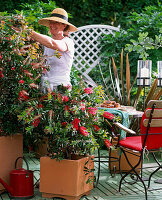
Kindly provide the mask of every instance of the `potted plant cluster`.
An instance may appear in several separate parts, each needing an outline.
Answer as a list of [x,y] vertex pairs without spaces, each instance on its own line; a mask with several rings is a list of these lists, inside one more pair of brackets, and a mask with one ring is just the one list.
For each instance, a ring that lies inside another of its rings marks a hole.
[[40,190],[44,197],[56,197],[70,198],[72,197],[79,198],[84,194],[88,194],[93,187],[93,183],[94,173],[93,175],[94,166],[93,159],[94,157],[92,152],[97,148],[100,148],[101,143],[108,139],[109,135],[103,127],[104,120],[103,111],[99,111],[97,107],[103,100],[103,89],[99,86],[95,88],[87,88],[81,80],[80,82],[69,91],[68,87],[59,86],[56,91],[52,91],[49,89],[47,94],[40,95],[39,98],[34,98],[26,101],[26,109],[18,116],[20,121],[23,121],[26,126],[26,131],[29,133],[39,132],[44,136],[48,138],[48,156],[42,157],[40,159]]
[[[87,88],[82,81],[78,82],[70,91],[68,87],[59,86],[57,91],[52,91],[48,90],[47,94],[42,93],[40,86],[39,86],[41,75],[47,71],[49,67],[45,65],[46,57],[42,55],[41,49],[36,41],[31,40],[26,21],[21,15],[13,16],[0,16],[1,26],[1,32],[0,45],[1,49],[0,60],[0,113],[1,125],[0,123],[1,134],[6,135],[17,133],[22,133],[26,136],[37,140],[44,137],[48,139],[48,156],[40,158],[40,190],[45,197],[49,197],[53,196],[79,198],[83,195],[89,193],[93,186],[94,171],[93,154],[93,150],[100,147],[101,144],[108,140],[109,135],[103,127],[104,117],[103,112],[98,110],[97,106],[103,101],[104,92],[100,86],[93,88]],[[74,178],[71,183],[64,180],[71,180],[73,176]],[[57,51],[54,56],[58,56]],[[69,162],[66,167],[65,162]],[[58,187],[53,187],[56,183]],[[61,172],[57,171],[62,168]],[[67,173],[72,170],[71,174]],[[53,182],[55,179],[57,183]],[[66,182],[65,186],[62,185]],[[53,169],[57,165],[55,170]],[[47,174],[49,171],[51,174]],[[54,173],[54,179],[52,174]]]
[[[19,122],[17,116],[19,112],[23,107],[24,101],[26,101],[30,98],[35,95],[34,91],[37,86],[38,81],[39,77],[39,73],[43,70],[43,61],[40,55],[41,55],[38,49],[38,44],[31,40],[27,32],[26,28],[27,23],[21,15],[6,16],[1,12],[0,19],[0,82],[0,161],[1,165],[0,170],[0,177],[4,179],[7,182],[9,182],[9,175],[10,171],[14,168],[15,161],[18,157],[23,155],[23,126]],[[19,32],[16,31],[15,28],[19,28]],[[4,189],[0,184],[0,190]],[[20,162],[19,168],[22,164]],[[35,62],[38,65],[34,65]]]

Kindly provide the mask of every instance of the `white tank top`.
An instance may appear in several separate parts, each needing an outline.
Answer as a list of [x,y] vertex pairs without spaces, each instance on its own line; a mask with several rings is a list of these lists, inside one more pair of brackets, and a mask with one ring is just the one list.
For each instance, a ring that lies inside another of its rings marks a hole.
[[45,47],[44,48],[44,55],[51,56],[47,58],[47,65],[51,66],[50,67],[49,71],[45,74],[42,75],[41,86],[43,90],[48,87],[50,87],[52,91],[54,87],[55,89],[56,87],[57,86],[63,84],[64,86],[71,85],[70,80],[70,74],[73,61],[74,51],[74,44],[73,40],[68,37],[65,37],[61,40],[64,40],[66,43],[68,47],[68,49],[66,52],[62,52],[58,51],[61,55],[60,59],[55,56],[53,56],[55,53],[55,50]]

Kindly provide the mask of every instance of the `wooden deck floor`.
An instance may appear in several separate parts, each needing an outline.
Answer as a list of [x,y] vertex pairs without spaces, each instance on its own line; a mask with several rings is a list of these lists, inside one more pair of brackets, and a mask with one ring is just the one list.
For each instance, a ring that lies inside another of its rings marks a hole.
[[[119,185],[120,175],[116,173],[115,177],[112,177],[109,172],[108,166],[108,162],[102,162],[101,165],[101,173],[99,181],[99,183],[97,187],[92,190],[90,195],[81,198],[81,200],[145,200],[144,190],[142,184],[140,183],[134,184],[133,186],[126,184],[125,183],[122,187],[121,193],[118,192],[118,187]],[[154,180],[157,179],[162,178],[162,171],[157,172],[152,178],[151,185],[152,188],[148,191],[148,200],[161,200],[162,198],[162,184],[158,184],[154,183]],[[39,172],[40,166],[39,159],[37,159],[32,155],[27,154],[26,157],[28,161],[31,170],[37,170],[39,171],[35,171],[35,184],[39,178]],[[145,177],[149,175],[152,170],[155,166],[155,163],[153,163],[149,160],[145,159],[144,169],[144,173],[143,173]],[[35,196],[31,199],[34,200],[46,200],[46,199],[41,197],[41,193],[39,192],[38,188],[35,188]],[[7,192],[4,193],[0,195],[0,200],[10,200],[9,196]],[[96,174],[97,172],[98,163],[96,162],[95,162]],[[53,198],[54,200],[59,198]]]

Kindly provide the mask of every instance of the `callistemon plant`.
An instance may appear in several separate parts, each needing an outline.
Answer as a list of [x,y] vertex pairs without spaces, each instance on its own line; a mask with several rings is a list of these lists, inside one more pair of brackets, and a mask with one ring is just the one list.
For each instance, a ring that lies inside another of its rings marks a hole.
[[70,159],[72,154],[86,155],[95,149],[99,147],[101,140],[104,144],[104,140],[108,138],[109,134],[103,129],[103,119],[104,121],[103,113],[99,113],[97,106],[103,101],[103,89],[99,86],[95,88],[87,88],[81,81],[77,86],[73,86],[72,90],[69,91],[68,87],[66,88],[62,86],[58,87],[58,91],[52,91],[48,90],[48,93],[36,100],[32,100],[27,102],[27,108],[19,115],[19,119],[24,121],[26,125],[26,130],[31,133],[37,130],[44,132],[44,135],[48,137],[49,141],[49,154],[52,158],[63,159],[68,158]]
[[0,134],[13,134],[22,131],[22,127],[17,119],[17,114],[19,110],[23,105],[23,102],[29,100],[39,93],[34,90],[38,90],[38,86],[43,69],[46,70],[46,66],[43,65],[45,58],[42,56],[41,51],[38,45],[35,41],[31,40],[28,32],[27,23],[22,15],[4,16],[0,15],[0,130]]

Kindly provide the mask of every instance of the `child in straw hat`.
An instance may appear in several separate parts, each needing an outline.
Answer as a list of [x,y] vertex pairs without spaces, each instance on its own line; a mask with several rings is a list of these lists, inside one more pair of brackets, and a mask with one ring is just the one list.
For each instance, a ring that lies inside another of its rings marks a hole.
[[[42,75],[42,85],[43,91],[46,88],[50,88],[51,90],[56,89],[58,85],[71,86],[70,79],[70,73],[73,61],[74,51],[74,44],[73,40],[68,37],[69,36],[64,35],[64,32],[73,32],[77,31],[77,28],[73,25],[68,22],[68,17],[67,13],[64,9],[60,8],[55,8],[52,12],[51,16],[46,18],[41,19],[39,20],[39,24],[49,27],[49,30],[52,36],[52,37],[47,36],[42,34],[40,34],[34,31],[31,32],[31,37],[37,41],[41,44],[44,45],[44,53],[47,57],[47,64],[50,65],[50,69],[47,73]],[[61,54],[60,58],[53,56],[56,50]]]

